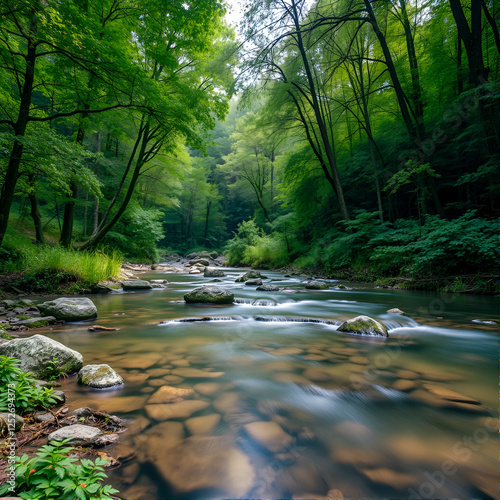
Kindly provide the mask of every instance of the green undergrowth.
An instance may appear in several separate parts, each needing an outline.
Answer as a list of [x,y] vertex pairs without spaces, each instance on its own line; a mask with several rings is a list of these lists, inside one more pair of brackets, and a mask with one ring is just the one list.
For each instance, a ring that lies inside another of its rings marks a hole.
[[242,265],[257,268],[279,268],[290,265],[299,270],[338,279],[373,282],[381,286],[396,286],[402,288],[428,290],[440,290],[455,293],[471,293],[494,294],[499,292],[498,279],[498,243],[500,235],[497,221],[479,218],[473,210],[456,219],[449,220],[429,215],[422,221],[407,219],[381,223],[376,213],[361,211],[348,223],[339,223],[322,234],[313,236],[307,245],[303,243],[303,236],[298,231],[286,233],[273,231],[268,235],[251,220],[241,223],[236,234],[228,243],[226,248],[229,264],[233,266]]
[[32,243],[31,239],[26,234],[10,232],[4,241],[3,245],[0,249],[0,273],[22,273],[10,283],[23,291],[31,292],[55,293],[64,289],[65,292],[82,293],[89,291],[95,283],[108,280],[119,275],[122,261],[122,255],[114,250],[107,252],[102,250],[96,251],[81,251],[62,247],[56,244],[49,244],[41,245]]

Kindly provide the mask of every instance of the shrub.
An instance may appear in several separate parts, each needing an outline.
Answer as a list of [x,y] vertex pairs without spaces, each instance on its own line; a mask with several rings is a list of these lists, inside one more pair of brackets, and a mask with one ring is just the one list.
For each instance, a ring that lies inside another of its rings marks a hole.
[[[20,360],[2,355],[0,355],[0,383],[4,388],[11,387],[13,392],[13,397],[12,401],[16,409],[16,413],[21,414],[30,412],[39,407],[48,407],[55,404],[56,402],[52,395],[52,389],[36,385],[36,379],[19,368]],[[5,412],[9,410],[9,391],[3,389],[0,394],[0,411]]]
[[[103,467],[108,461],[104,459],[98,458],[94,461],[86,459],[79,460],[68,455],[73,451],[72,447],[66,446],[67,440],[41,447],[33,458],[29,459],[27,455],[16,457],[16,465],[15,469],[17,495],[24,499],[35,500],[49,499],[68,500],[80,499],[85,500],[111,500],[111,496],[119,491],[110,486],[101,484],[107,476],[103,471]],[[9,493],[9,484],[0,487],[0,496]]]

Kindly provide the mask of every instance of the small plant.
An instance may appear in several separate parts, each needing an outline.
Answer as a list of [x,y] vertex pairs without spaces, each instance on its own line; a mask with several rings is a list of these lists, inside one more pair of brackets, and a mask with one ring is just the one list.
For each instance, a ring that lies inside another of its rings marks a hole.
[[46,378],[48,381],[52,381],[57,379],[58,377],[58,372],[59,372],[57,367],[58,359],[56,356],[53,356],[52,360],[48,362],[46,369]]
[[52,394],[53,389],[39,386],[36,385],[36,379],[19,368],[20,360],[2,355],[0,355],[0,385],[8,390],[1,391],[0,396],[0,411],[4,412],[8,410],[8,406],[11,401],[15,404],[16,412],[21,414],[30,412],[39,407],[49,407],[57,403]]
[[13,336],[5,331],[6,330],[0,329],[0,338],[4,339],[5,340],[9,340],[13,339]]
[[[102,485],[101,483],[107,476],[103,471],[103,467],[108,461],[104,459],[98,458],[94,461],[87,459],[79,460],[68,455],[74,450],[71,446],[66,446],[68,440],[41,447],[33,458],[29,459],[27,455],[16,457],[16,490],[19,497],[28,500],[42,500],[46,499],[71,500],[77,499],[86,500],[111,500],[113,494],[119,492],[110,485]],[[0,487],[0,496],[12,492],[7,484]]]
[[29,316],[22,314],[21,314],[17,316],[17,319],[20,320],[25,320],[29,319]]

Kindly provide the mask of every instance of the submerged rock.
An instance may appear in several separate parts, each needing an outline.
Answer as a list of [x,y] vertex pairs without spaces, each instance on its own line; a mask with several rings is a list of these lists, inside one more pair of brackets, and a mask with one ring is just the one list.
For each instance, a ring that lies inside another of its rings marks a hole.
[[354,334],[368,335],[373,336],[381,336],[388,337],[387,327],[381,323],[367,316],[358,316],[358,317],[345,321],[338,329],[339,332]]
[[124,382],[123,378],[107,364],[96,364],[92,365],[87,365],[80,370],[78,374],[78,382],[79,384],[95,388],[107,388],[122,385]]
[[189,418],[191,415],[208,407],[209,403],[205,401],[195,400],[187,400],[174,403],[162,404],[146,404],[145,409],[148,417],[155,420],[160,421],[174,419]]
[[77,372],[83,367],[83,356],[78,352],[73,350],[54,340],[44,336],[37,334],[31,337],[22,339],[15,339],[0,345],[0,354],[19,359],[21,361],[20,368],[33,374],[36,378],[43,379],[48,377]]
[[262,285],[262,279],[258,278],[254,278],[256,279],[250,279],[246,281],[245,280],[245,285],[252,286],[258,286]]
[[178,402],[183,400],[188,397],[192,396],[194,393],[194,389],[186,389],[173,387],[165,385],[157,390],[149,399],[147,403],[150,404],[161,404]]
[[128,280],[121,282],[121,283],[123,290],[148,290],[153,289],[151,285],[148,281],[136,279],[134,280]]
[[280,288],[274,285],[268,284],[263,284],[265,285],[258,286],[257,290],[260,291],[265,291],[270,292],[279,291],[280,289]]
[[306,283],[305,288],[311,290],[324,290],[329,289],[329,287],[327,283],[316,281],[308,281],[310,282]]
[[214,436],[210,437],[192,436],[173,447],[165,450],[161,459],[155,462],[156,467],[164,480],[170,484],[177,494],[184,495],[205,490],[214,490],[217,497],[232,498],[246,498],[255,481],[255,472],[248,457],[236,447],[230,438],[225,436]]
[[56,319],[54,316],[48,316],[46,317],[37,317],[19,321],[14,324],[17,326],[26,326],[29,328],[38,328],[47,326],[51,324],[55,323]]
[[281,452],[290,446],[294,439],[282,429],[281,426],[274,422],[257,421],[259,422],[254,422],[244,425],[245,430],[252,439],[272,453]]
[[209,285],[205,286],[199,287],[184,295],[184,300],[188,303],[200,303],[223,304],[232,304],[234,301],[234,294],[220,287],[213,285]]
[[204,271],[204,277],[221,277],[226,276],[224,272],[222,270],[212,267],[206,267]]
[[89,319],[97,318],[97,309],[94,303],[88,298],[59,298],[54,300],[42,303],[37,306],[42,313],[48,316],[54,316],[57,320],[72,321],[79,321]]
[[63,427],[52,433],[48,437],[48,442],[51,443],[55,441],[61,441],[69,439],[69,440],[66,444],[69,446],[89,446],[95,444],[100,437],[103,436],[103,432],[98,428],[86,425],[78,424]]
[[185,421],[185,425],[188,431],[193,435],[207,435],[211,433],[216,427],[220,421],[221,417],[219,414],[216,413],[212,414],[202,416],[193,417]]

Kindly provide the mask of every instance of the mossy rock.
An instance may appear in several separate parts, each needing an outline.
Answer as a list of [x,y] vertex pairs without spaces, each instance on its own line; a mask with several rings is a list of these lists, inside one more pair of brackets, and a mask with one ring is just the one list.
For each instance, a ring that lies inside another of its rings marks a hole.
[[385,325],[367,316],[358,316],[358,317],[348,320],[341,325],[338,329],[339,332],[362,335],[379,336],[388,337],[388,332]]
[[311,281],[307,283],[306,282],[305,288],[309,290],[325,290],[329,289],[329,285],[323,282],[317,281]]
[[79,384],[95,388],[108,388],[124,384],[124,379],[107,364],[101,364],[99,365],[88,365],[84,367],[79,371],[77,379]]
[[232,304],[234,301],[234,294],[220,287],[211,285],[196,288],[190,292],[186,293],[184,296],[184,300],[188,303],[198,303],[221,304]]

